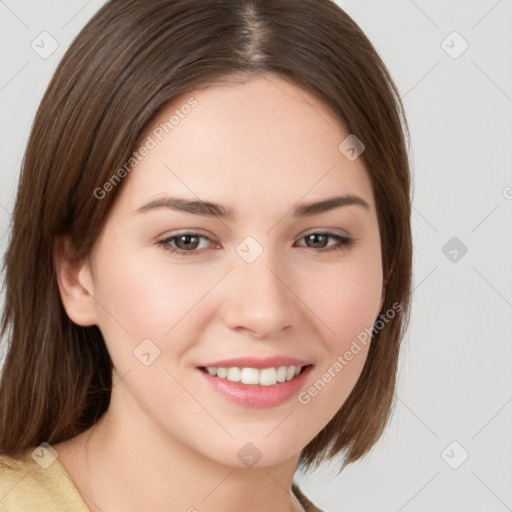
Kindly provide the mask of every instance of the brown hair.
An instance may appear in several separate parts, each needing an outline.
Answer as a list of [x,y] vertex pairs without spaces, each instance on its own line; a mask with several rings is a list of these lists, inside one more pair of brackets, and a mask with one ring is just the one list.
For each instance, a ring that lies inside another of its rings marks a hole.
[[383,312],[395,307],[396,315],[374,334],[363,371],[348,399],[330,422],[303,450],[300,461],[306,468],[344,451],[345,465],[363,456],[380,437],[392,410],[400,342],[408,322],[412,258],[410,223],[410,176],[407,144],[409,133],[398,91],[378,54],[356,23],[331,0],[111,0],[92,18],[70,46],[57,69],[37,112],[22,166],[8,249],[4,258],[6,296],[0,335],[8,334],[9,344],[0,385],[0,453],[15,456],[44,441],[52,444],[74,437],[94,424],[109,406],[113,366],[98,326],[80,327],[69,319],[61,302],[53,261],[55,243],[64,236],[70,240],[79,261],[90,253],[123,183],[99,201],[94,194],[128,160],[160,110],[179,96],[220,81],[272,72],[321,99],[366,147],[362,157],[371,179],[378,212],[385,286]]

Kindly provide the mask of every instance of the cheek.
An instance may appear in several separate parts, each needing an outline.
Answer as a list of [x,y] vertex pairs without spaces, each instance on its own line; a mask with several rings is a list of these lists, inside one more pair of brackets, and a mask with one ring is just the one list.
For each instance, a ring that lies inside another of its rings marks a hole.
[[307,295],[308,304],[319,318],[319,328],[323,334],[320,338],[323,345],[322,356],[318,362],[314,376],[297,397],[301,409],[309,419],[309,431],[311,436],[319,432],[336,413],[346,400],[354,387],[365,364],[371,340],[372,328],[379,312],[382,292],[382,275],[379,257],[362,258],[356,263],[339,266],[324,274],[322,282],[311,288]]
[[[198,324],[195,312],[203,298],[219,279],[222,269],[210,269],[199,266],[178,265],[170,263],[162,249],[163,255],[156,260],[137,256],[136,252],[131,253],[127,251],[125,256],[98,267],[95,291],[98,306],[99,324],[113,358],[121,352],[131,355],[135,347],[148,337],[166,354],[171,350],[173,358],[188,348],[186,340],[192,337],[183,336],[183,331],[188,331]],[[196,321],[191,327],[191,317]]]
[[358,256],[338,265],[334,265],[316,276],[311,269],[311,283],[302,282],[303,291],[301,296],[307,297],[307,304],[325,327],[321,330],[325,333],[323,337],[331,357],[334,351],[341,351],[366,328],[373,326],[380,309],[382,293],[382,271],[380,259],[380,254]]

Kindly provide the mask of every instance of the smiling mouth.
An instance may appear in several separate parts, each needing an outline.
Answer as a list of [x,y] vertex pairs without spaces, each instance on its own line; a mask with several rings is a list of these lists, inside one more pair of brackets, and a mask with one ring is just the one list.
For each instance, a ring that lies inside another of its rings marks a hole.
[[210,376],[229,381],[248,385],[271,386],[293,380],[303,372],[304,370],[312,365],[304,366],[287,366],[271,367],[259,369],[248,367],[200,367],[200,370],[209,374]]

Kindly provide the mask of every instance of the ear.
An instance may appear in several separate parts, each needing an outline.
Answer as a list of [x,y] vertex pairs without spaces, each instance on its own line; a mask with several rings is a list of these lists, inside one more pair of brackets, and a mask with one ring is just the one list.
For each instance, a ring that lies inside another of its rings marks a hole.
[[75,256],[73,247],[68,237],[61,237],[55,240],[53,257],[58,286],[63,305],[70,319],[76,324],[82,326],[86,326],[97,325],[97,312],[92,275],[89,261],[78,261]]

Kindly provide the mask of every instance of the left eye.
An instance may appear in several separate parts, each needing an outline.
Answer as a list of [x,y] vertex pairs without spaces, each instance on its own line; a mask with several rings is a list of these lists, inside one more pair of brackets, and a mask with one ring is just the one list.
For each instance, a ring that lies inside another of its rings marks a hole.
[[[305,246],[310,248],[323,250],[338,249],[342,248],[351,244],[353,240],[347,237],[342,236],[329,233],[312,233],[300,238],[300,240],[305,240],[306,242]],[[328,241],[333,240],[334,242],[329,244]]]

